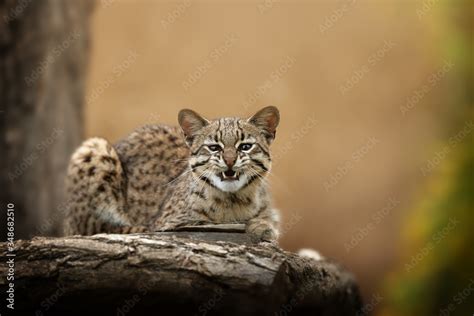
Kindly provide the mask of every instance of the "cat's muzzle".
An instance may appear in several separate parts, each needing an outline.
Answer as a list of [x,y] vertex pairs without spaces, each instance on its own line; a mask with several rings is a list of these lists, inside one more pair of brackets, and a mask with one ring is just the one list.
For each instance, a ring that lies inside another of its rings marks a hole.
[[239,180],[239,176],[240,176],[239,172],[237,172],[231,169],[229,169],[225,171],[219,173],[219,176],[222,181],[235,181]]

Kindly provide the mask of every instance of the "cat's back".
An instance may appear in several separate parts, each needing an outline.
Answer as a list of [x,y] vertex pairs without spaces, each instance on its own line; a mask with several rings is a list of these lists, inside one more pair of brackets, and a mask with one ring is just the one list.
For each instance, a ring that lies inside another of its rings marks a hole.
[[189,156],[189,150],[179,128],[162,125],[147,125],[137,129],[124,139],[119,142],[114,146],[120,159],[126,178],[126,191],[127,206],[130,214],[137,217],[136,220],[141,222],[146,217],[153,216],[158,210],[159,205],[170,185],[187,167],[187,159]]

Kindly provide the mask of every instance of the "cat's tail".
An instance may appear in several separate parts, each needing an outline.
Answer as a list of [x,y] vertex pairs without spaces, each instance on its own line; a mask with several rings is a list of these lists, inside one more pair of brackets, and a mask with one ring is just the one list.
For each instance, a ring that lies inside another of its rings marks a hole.
[[307,248],[303,248],[298,251],[298,255],[300,255],[300,256],[313,259],[317,261],[324,260],[325,258],[317,251],[313,249]]
[[102,138],[89,138],[73,153],[69,164],[66,181],[67,193],[67,208],[64,229],[66,235],[78,234],[89,235],[102,231],[100,225],[105,223],[119,226],[130,225],[129,221],[124,213],[124,197],[125,175],[118,154],[109,142]]

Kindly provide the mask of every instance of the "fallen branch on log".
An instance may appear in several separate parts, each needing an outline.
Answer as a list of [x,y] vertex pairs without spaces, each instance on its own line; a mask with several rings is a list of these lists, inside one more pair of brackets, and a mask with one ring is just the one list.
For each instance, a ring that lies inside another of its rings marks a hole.
[[[334,263],[325,260],[317,261],[286,252],[271,244],[255,244],[245,233],[213,232],[205,230],[201,231],[164,232],[151,234],[76,236],[59,238],[38,237],[31,240],[20,240],[15,243],[15,310],[34,315],[84,315],[88,314],[117,315],[207,315],[214,314],[237,315],[299,315],[303,314],[320,315],[354,315],[362,307],[359,293],[353,276]],[[0,282],[0,290],[5,293],[9,283],[4,276]],[[0,249],[5,259],[7,243],[0,243]],[[4,263],[0,268],[2,275],[7,275],[8,267]]]

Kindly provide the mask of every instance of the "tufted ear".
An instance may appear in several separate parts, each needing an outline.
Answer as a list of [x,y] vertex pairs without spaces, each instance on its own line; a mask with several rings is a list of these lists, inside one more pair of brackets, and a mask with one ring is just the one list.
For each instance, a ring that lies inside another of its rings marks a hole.
[[276,129],[279,123],[280,117],[279,111],[276,107],[272,106],[268,106],[258,111],[255,115],[248,119],[248,122],[254,125],[263,131],[267,140],[269,144],[272,142],[275,137],[276,133]]
[[178,121],[184,133],[188,145],[191,145],[194,138],[197,132],[202,128],[209,124],[209,121],[202,117],[194,111],[189,109],[184,109],[179,112],[178,117]]

